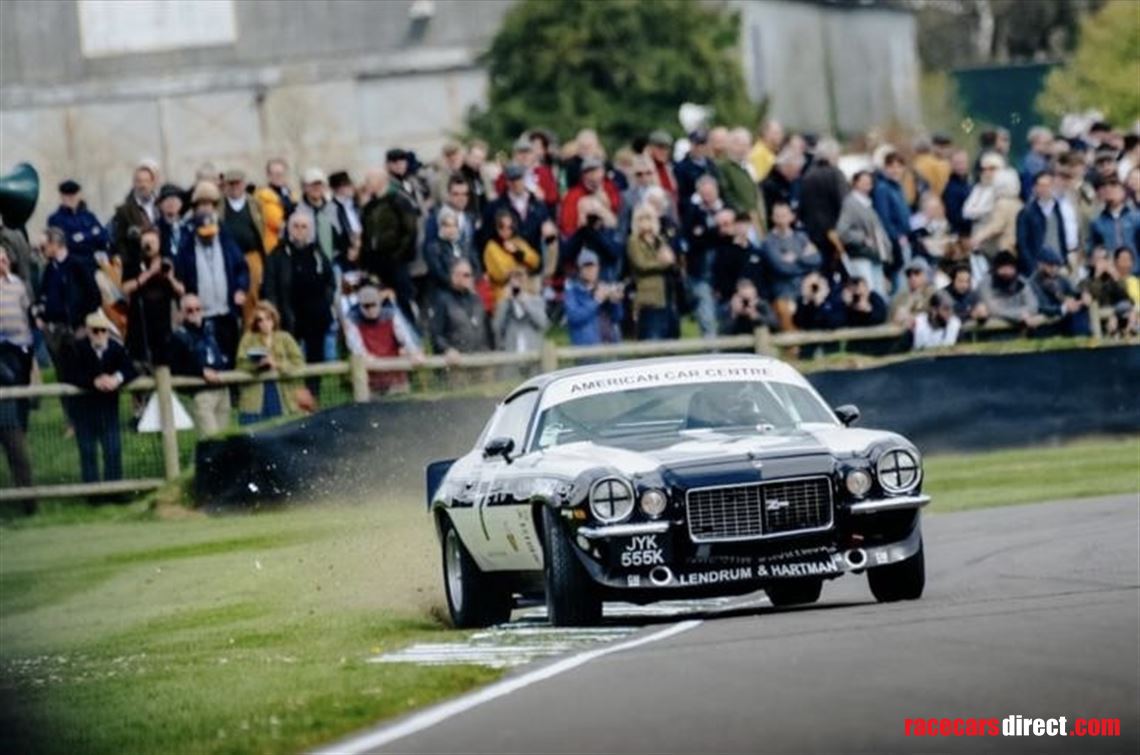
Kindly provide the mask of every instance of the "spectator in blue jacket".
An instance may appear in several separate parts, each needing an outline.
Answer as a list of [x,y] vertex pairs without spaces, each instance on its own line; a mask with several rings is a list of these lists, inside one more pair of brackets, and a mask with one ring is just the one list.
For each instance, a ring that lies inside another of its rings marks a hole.
[[905,159],[897,152],[890,152],[885,157],[882,169],[876,173],[872,197],[872,204],[892,245],[893,259],[886,271],[888,279],[894,280],[896,289],[900,288],[902,282],[898,278],[898,274],[910,260],[910,210],[903,191],[901,182],[906,170]]
[[1019,272],[1026,277],[1033,275],[1037,269],[1037,263],[1045,247],[1057,250],[1066,249],[1066,240],[1065,224],[1061,208],[1054,195],[1053,186],[1054,175],[1050,170],[1039,172],[1033,179],[1033,197],[1018,214],[1016,234]]
[[1021,197],[1022,201],[1028,201],[1033,193],[1033,186],[1036,176],[1051,167],[1051,153],[1053,142],[1053,134],[1049,128],[1042,126],[1034,126],[1028,131],[1027,139],[1030,149],[1023,159],[1019,172],[1021,183]]
[[769,298],[773,300],[781,331],[793,330],[793,319],[796,301],[804,275],[819,269],[822,264],[822,257],[805,233],[794,229],[796,214],[786,202],[778,201],[772,206],[770,217],[772,229],[761,245],[764,277],[768,285]]
[[70,179],[59,184],[60,206],[48,219],[48,226],[58,228],[63,231],[66,237],[68,252],[94,269],[95,265],[94,256],[96,252],[107,250],[108,238],[106,231],[95,215],[88,210],[81,194],[81,185]]
[[942,195],[942,199],[946,209],[946,214],[953,231],[961,236],[968,236],[971,229],[971,221],[963,217],[963,207],[971,192],[972,186],[970,180],[970,165],[968,153],[964,150],[957,150],[950,157],[951,173]]
[[[1114,250],[1122,247],[1127,248],[1133,253],[1134,259],[1140,259],[1137,255],[1137,240],[1140,233],[1140,212],[1127,202],[1125,188],[1117,178],[1108,178],[1099,189],[1105,206],[1102,212],[1091,221],[1086,248],[1090,251],[1096,247],[1103,247]],[[1134,273],[1140,273],[1140,267],[1134,267]]]
[[577,276],[568,282],[564,294],[564,303],[571,344],[576,345],[589,345],[620,342],[620,327],[623,317],[622,299],[624,292],[621,283],[608,283],[599,280],[600,267],[598,255],[589,249],[581,251],[577,259]]
[[220,227],[217,210],[220,193],[214,184],[204,181],[195,188],[191,202],[195,216],[188,222],[179,252],[175,260],[176,277],[184,284],[186,292],[197,295],[202,305],[204,321],[210,323],[218,343],[227,359],[232,363],[236,356],[240,330],[239,323],[249,287],[249,271],[244,254],[235,243]]

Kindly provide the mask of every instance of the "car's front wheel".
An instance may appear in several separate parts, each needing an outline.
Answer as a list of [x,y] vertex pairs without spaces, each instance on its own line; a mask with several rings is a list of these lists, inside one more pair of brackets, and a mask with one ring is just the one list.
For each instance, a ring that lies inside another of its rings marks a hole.
[[794,579],[771,584],[764,589],[772,605],[777,607],[813,603],[819,600],[822,589],[823,581],[819,579]]
[[443,540],[443,566],[446,598],[453,625],[457,628],[471,628],[484,627],[505,622],[509,619],[512,608],[512,594],[494,574],[485,573],[476,565],[451,522],[445,518]]
[[909,558],[893,564],[872,568],[867,571],[869,585],[872,593],[879,602],[892,602],[906,600],[915,600],[921,597],[924,590],[925,580],[924,551],[921,541],[917,552]]
[[550,622],[555,626],[585,626],[599,623],[602,616],[602,600],[595,585],[576,555],[556,511],[545,505],[542,510],[545,563],[544,569],[547,609]]

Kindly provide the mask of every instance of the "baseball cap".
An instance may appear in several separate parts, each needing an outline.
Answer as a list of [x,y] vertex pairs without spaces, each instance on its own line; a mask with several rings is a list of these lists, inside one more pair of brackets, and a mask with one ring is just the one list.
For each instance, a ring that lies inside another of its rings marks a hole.
[[1064,262],[1059,251],[1050,246],[1044,246],[1040,251],[1037,262],[1041,263],[1060,266]]
[[582,162],[581,170],[584,172],[604,168],[604,163],[600,158],[594,157],[586,157]]
[[924,258],[920,257],[915,257],[905,267],[906,272],[918,271],[929,274],[930,270],[930,266]]
[[579,254],[576,261],[578,269],[588,265],[599,265],[599,257],[594,251],[587,249],[583,249]]
[[513,150],[517,152],[524,151],[533,151],[533,146],[530,140],[525,136],[519,138],[513,145]]
[[517,180],[523,178],[525,175],[525,170],[522,166],[515,163],[510,163],[504,170],[507,180]]
[[59,193],[63,195],[73,195],[78,193],[81,191],[81,187],[79,183],[72,179],[67,179],[59,184],[58,189]]
[[357,293],[357,297],[358,303],[362,305],[371,304],[376,304],[380,303],[381,299],[380,291],[375,286],[369,285],[360,289]]
[[667,147],[672,146],[673,140],[670,134],[663,130],[659,129],[651,132],[648,139],[649,145]]
[[327,181],[326,175],[320,168],[309,168],[302,175],[302,184],[326,183]]
[[399,147],[390,149],[386,153],[386,162],[394,162],[408,159],[408,152],[404,149]]
[[691,144],[706,144],[708,141],[708,132],[704,129],[698,129],[688,133],[688,138]]

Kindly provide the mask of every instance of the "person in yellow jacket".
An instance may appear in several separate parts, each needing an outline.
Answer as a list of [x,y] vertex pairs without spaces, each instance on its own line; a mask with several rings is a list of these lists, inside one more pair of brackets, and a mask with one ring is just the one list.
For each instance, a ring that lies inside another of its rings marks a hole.
[[[239,344],[236,363],[237,368],[254,374],[273,371],[286,375],[304,365],[304,359],[300,347],[288,332],[280,329],[280,314],[271,302],[261,301],[255,308],[252,320]],[[292,415],[312,409],[312,398],[306,389],[294,381],[270,380],[243,385],[239,393],[239,424],[246,425],[285,415]]]
[[269,254],[277,247],[287,219],[295,205],[287,180],[288,164],[278,157],[268,161],[266,167],[267,185],[257,189],[254,196],[259,206],[263,223],[263,239],[265,252]]
[[508,210],[503,210],[496,214],[494,234],[487,242],[484,248],[484,266],[495,296],[496,304],[506,296],[511,273],[517,268],[522,267],[530,275],[534,275],[540,270],[542,263],[542,256],[521,237],[516,234],[514,218]]
[[751,149],[749,156],[749,160],[754,172],[754,180],[758,183],[765,179],[775,164],[776,158],[783,145],[785,135],[782,125],[777,121],[768,118],[762,125],[759,137]]

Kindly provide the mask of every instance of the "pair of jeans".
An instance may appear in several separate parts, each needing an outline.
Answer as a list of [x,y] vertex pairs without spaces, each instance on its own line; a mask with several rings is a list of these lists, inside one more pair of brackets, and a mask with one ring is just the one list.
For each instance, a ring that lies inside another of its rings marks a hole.
[[694,312],[702,338],[714,338],[718,334],[717,321],[717,307],[711,283],[705,280],[696,279],[691,281],[690,293],[695,303]]
[[664,340],[678,338],[679,325],[676,312],[668,308],[644,307],[638,311],[638,318],[637,327],[639,340]]
[[83,482],[99,482],[98,447],[102,446],[104,472],[103,481],[122,480],[122,462],[121,435],[118,413],[118,393],[111,396],[81,396],[73,405],[73,420],[80,458],[81,475]]

